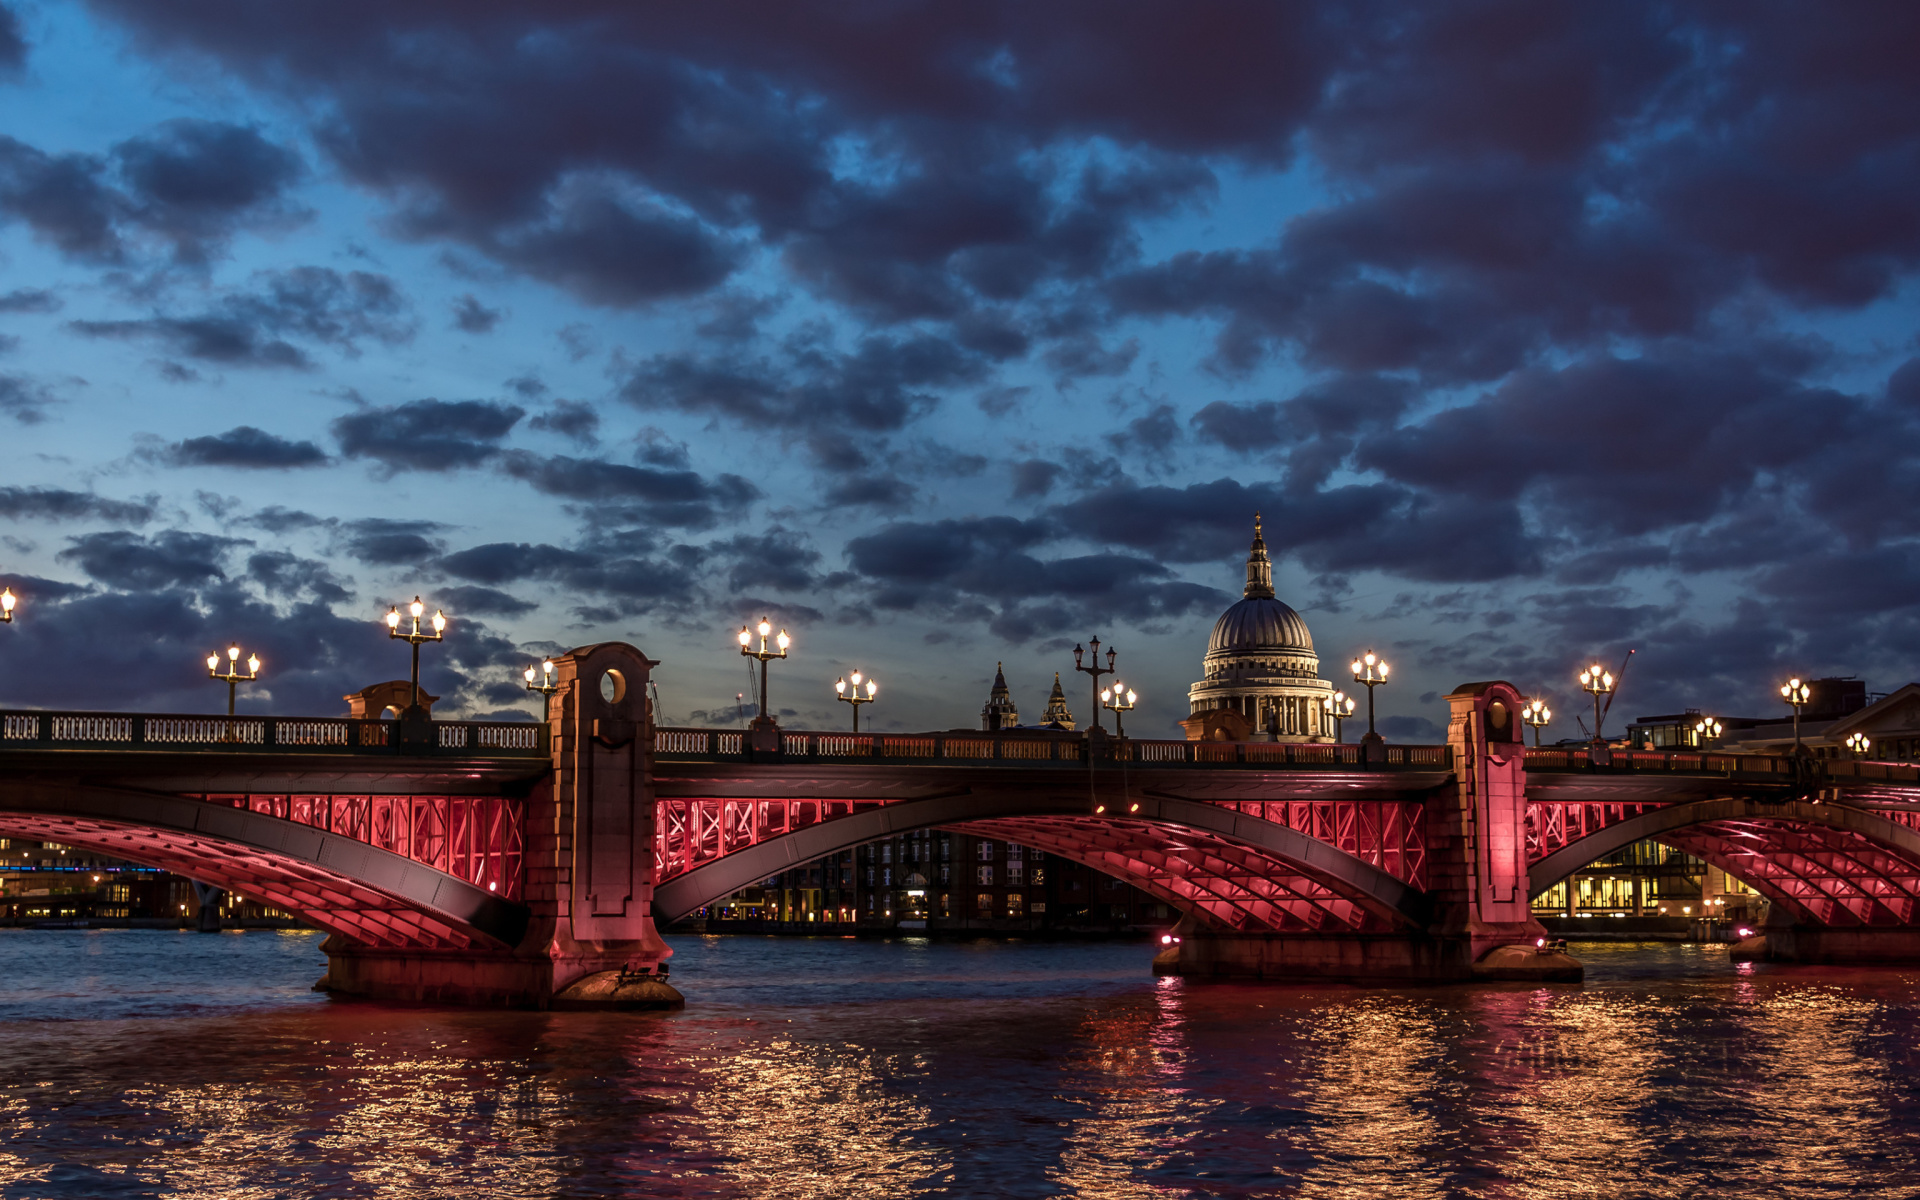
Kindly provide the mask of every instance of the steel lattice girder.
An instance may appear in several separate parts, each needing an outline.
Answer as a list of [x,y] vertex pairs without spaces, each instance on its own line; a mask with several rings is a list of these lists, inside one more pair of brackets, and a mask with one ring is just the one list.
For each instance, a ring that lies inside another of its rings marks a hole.
[[1721,799],[1648,807],[1565,844],[1532,865],[1529,890],[1536,896],[1579,868],[1647,837],[1690,853],[1739,878],[1801,919],[1840,925],[1906,925],[1920,915],[1920,835],[1909,820],[1890,820],[1885,813],[1838,804]]
[[[1229,926],[1383,928],[1425,923],[1425,895],[1387,872],[1306,833],[1251,816],[1224,805],[1166,797],[1142,797],[1135,812],[1122,817],[1094,816],[1083,799],[1020,793],[970,794],[913,800],[845,802],[848,812],[775,836],[764,836],[770,828],[789,824],[791,809],[755,826],[763,835],[757,842],[662,878],[655,893],[655,913],[670,920],[797,864],[912,829],[1019,821],[1039,838],[1050,829],[1063,856],[1099,855],[1096,867],[1140,882],[1146,890],[1186,909],[1203,903],[1216,921]],[[664,872],[688,861],[686,829],[691,828],[702,805],[755,804],[780,805],[780,801],[661,800],[659,861]],[[1103,826],[1114,831],[1099,845],[1083,833],[1058,832]]]
[[517,945],[530,917],[529,910],[471,882],[311,820],[316,806],[306,805],[311,822],[297,822],[239,805],[85,785],[15,783],[0,795],[0,832],[77,846],[164,869],[263,898],[355,940],[390,946],[459,947],[486,944]]

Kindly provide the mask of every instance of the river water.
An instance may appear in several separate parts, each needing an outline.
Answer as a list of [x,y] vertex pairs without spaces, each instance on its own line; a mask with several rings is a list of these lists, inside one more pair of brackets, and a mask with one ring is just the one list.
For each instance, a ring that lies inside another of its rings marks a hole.
[[0,1197],[1162,1197],[1685,1197],[1920,1196],[1920,973],[1729,965],[1723,947],[1577,945],[1590,970],[1585,986],[1513,985],[1402,990],[1197,984],[1149,976],[1150,946],[725,937],[676,939],[675,980],[690,1002],[679,1015],[541,1014],[396,1007],[336,1001],[308,990],[323,968],[316,934],[0,930]]

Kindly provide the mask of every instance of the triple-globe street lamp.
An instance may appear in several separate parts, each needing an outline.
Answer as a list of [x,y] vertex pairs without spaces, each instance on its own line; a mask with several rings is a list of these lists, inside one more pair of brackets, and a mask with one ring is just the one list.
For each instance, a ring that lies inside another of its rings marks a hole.
[[1602,699],[1614,690],[1615,678],[1610,672],[1605,671],[1600,663],[1595,662],[1580,672],[1579,679],[1583,689],[1593,696],[1595,720],[1592,740],[1597,744],[1603,741],[1601,731]]
[[1865,757],[1871,746],[1871,741],[1865,733],[1857,730],[1848,735],[1843,741],[1847,749],[1857,757]]
[[1114,684],[1099,693],[1100,706],[1114,712],[1116,720],[1116,736],[1124,738],[1123,716],[1125,712],[1133,710],[1137,703],[1137,692],[1128,688],[1116,678]]
[[542,660],[538,671],[530,665],[522,672],[526,690],[549,697],[561,689],[554,679],[554,665],[550,659]]
[[242,675],[239,670],[241,647],[236,643],[228,645],[227,654],[227,668],[224,672],[220,670],[221,659],[217,653],[209,655],[206,660],[210,678],[228,683],[229,690],[228,717],[235,716],[237,683],[257,680],[261,662],[257,655],[249,655],[246,661],[248,672]]
[[1335,724],[1335,740],[1337,744],[1344,741],[1343,730],[1343,720],[1355,713],[1356,701],[1351,697],[1340,691],[1336,691],[1330,696],[1323,698],[1323,709]]
[[1710,716],[1703,716],[1693,727],[1696,746],[1703,749],[1708,748],[1710,742],[1718,740],[1722,735],[1724,727],[1722,722]]
[[1796,754],[1801,753],[1803,749],[1801,733],[1801,711],[1811,699],[1811,688],[1799,677],[1794,677],[1780,687],[1779,692],[1793,710],[1794,740]]
[[1536,697],[1525,702],[1522,707],[1522,721],[1534,729],[1534,743],[1537,750],[1540,746],[1540,730],[1550,724],[1552,719],[1552,712],[1544,698]]
[[1354,682],[1364,684],[1368,690],[1368,733],[1365,738],[1369,742],[1381,741],[1375,729],[1375,712],[1374,689],[1388,681],[1389,664],[1370,649],[1352,662],[1351,666]]
[[1099,678],[1103,675],[1115,674],[1114,662],[1118,652],[1110,647],[1107,653],[1107,664],[1103,669],[1099,661],[1100,639],[1094,637],[1089,640],[1091,665],[1085,665],[1082,658],[1086,651],[1079,643],[1074,647],[1076,671],[1090,674],[1095,695],[1094,720],[1093,727],[1096,731],[1100,730]]
[[[765,616],[752,629],[744,625],[737,635],[741,655],[758,660],[760,664],[759,705],[754,725],[760,728],[773,724],[767,708],[768,674],[767,663],[772,660],[786,658],[792,639],[783,627],[773,639],[778,650],[768,650],[768,638],[774,635],[774,627]],[[757,631],[759,644],[757,649],[753,647],[754,635]]]
[[402,614],[396,605],[385,617],[391,639],[407,640],[411,646],[411,683],[409,713],[424,711],[419,683],[419,648],[422,643],[443,641],[448,622],[442,610],[436,610],[431,620],[432,633],[423,631],[422,624],[425,608],[420,596],[408,605],[409,628],[402,630]]
[[11,623],[14,618],[14,611],[18,601],[9,588],[0,589],[0,623]]
[[853,716],[853,732],[858,734],[859,711],[861,705],[873,702],[877,699],[877,682],[856,669],[849,677],[843,677],[835,682],[834,687],[838,700],[851,704]]

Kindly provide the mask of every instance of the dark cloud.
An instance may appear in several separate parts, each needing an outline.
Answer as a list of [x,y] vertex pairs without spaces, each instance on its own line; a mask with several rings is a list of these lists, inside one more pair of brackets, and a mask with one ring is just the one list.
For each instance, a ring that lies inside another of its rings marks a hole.
[[582,612],[585,620],[608,621],[666,606],[682,606],[694,598],[696,580],[691,569],[670,559],[640,557],[611,548],[595,553],[543,544],[495,543],[472,547],[441,558],[435,565],[451,576],[487,586],[517,582],[546,581],[556,583],[570,599],[584,592],[610,598],[614,603],[595,612]]
[[163,531],[149,538],[124,530],[99,532],[70,538],[70,547],[56,555],[60,561],[75,563],[88,576],[111,587],[133,590],[155,590],[178,586],[190,587],[225,579],[225,562],[234,548],[248,544],[242,540],[176,530]]
[[0,295],[0,313],[48,313],[56,311],[63,305],[57,294],[46,289],[22,288]]
[[367,518],[346,523],[340,530],[342,537],[340,548],[357,560],[372,565],[423,565],[441,552],[444,546],[437,536],[445,527],[433,521],[378,518]]
[[853,570],[873,581],[872,603],[882,609],[943,611],[986,621],[996,634],[1013,642],[1058,632],[1089,618],[1141,621],[1205,611],[1224,602],[1223,592],[1177,580],[1161,563],[1139,557],[1106,553],[1044,560],[1032,552],[1057,537],[1057,530],[1045,522],[998,517],[895,524],[848,542],[847,555]]
[[57,397],[42,384],[25,376],[10,374],[0,374],[0,413],[11,417],[21,424],[35,424],[44,420],[48,408],[57,403]]
[[704,528],[739,512],[762,494],[741,476],[724,473],[710,480],[690,470],[667,470],[561,456],[541,456],[522,451],[508,451],[500,458],[501,469],[548,495],[642,512],[648,521],[659,525]]
[[447,401],[424,399],[384,408],[368,408],[336,419],[331,426],[345,456],[372,458],[387,469],[441,471],[479,465],[500,452],[499,444],[526,413],[521,407],[482,401]]
[[300,267],[264,273],[255,278],[256,290],[228,296],[209,312],[186,317],[162,316],[129,320],[80,320],[67,327],[86,336],[155,340],[175,354],[229,366],[307,369],[314,364],[304,351],[285,339],[290,336],[321,342],[353,355],[364,338],[394,345],[410,340],[416,330],[406,301],[389,277],[371,272],[338,272],[329,268]]
[[593,405],[578,401],[557,399],[548,410],[537,414],[528,421],[529,428],[558,434],[585,445],[597,445],[601,419]]
[[8,136],[0,135],[0,216],[25,222],[37,236],[73,258],[102,265],[119,262],[125,250],[115,224],[123,211],[123,200],[100,180],[102,164],[97,158],[74,154],[51,156]]
[[196,465],[238,467],[257,469],[282,469],[323,465],[329,461],[325,452],[312,442],[285,439],[244,424],[221,434],[186,439],[168,448],[164,454],[167,461],[184,466]]
[[304,593],[329,604],[349,600],[352,595],[324,561],[301,558],[287,551],[270,551],[250,555],[247,561],[247,576],[258,584],[267,595],[291,597]]
[[0,75],[18,73],[25,65],[28,49],[17,15],[9,6],[0,5]]
[[78,492],[59,488],[0,486],[0,515],[12,520],[66,521],[95,519],[120,524],[143,524],[155,518],[156,501],[151,498],[139,501],[123,501],[107,499],[88,492]]
[[147,134],[121,143],[112,150],[136,221],[174,242],[179,259],[199,263],[240,222],[254,225],[285,222],[298,214],[284,196],[303,171],[298,155],[265,139],[256,129],[210,121],[181,119],[167,122]]
[[819,581],[816,571],[821,559],[820,553],[809,545],[803,535],[781,528],[764,535],[738,535],[725,541],[710,544],[706,550],[731,561],[727,577],[727,587],[736,593],[762,587],[785,591],[801,591],[815,586]]
[[492,588],[470,584],[438,589],[435,597],[447,608],[461,614],[483,616],[517,617],[538,610],[539,604],[521,600],[505,592]]
[[504,315],[502,310],[488,308],[469,292],[463,295],[453,306],[454,327],[464,332],[475,334],[486,334],[492,332]]

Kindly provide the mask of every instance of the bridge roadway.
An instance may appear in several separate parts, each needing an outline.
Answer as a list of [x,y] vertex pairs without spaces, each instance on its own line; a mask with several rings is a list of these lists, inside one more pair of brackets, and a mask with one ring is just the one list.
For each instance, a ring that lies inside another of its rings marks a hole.
[[[1472,684],[1453,695],[1449,744],[1423,747],[1182,742],[1013,732],[905,735],[652,729],[631,697],[651,664],[630,647],[608,644],[567,655],[548,724],[436,722],[428,744],[398,745],[394,722],[352,720],[31,712],[0,713],[0,835],[62,842],[162,867],[267,900],[330,930],[335,986],[381,994],[520,1003],[557,1001],[572,974],[663,962],[669,952],[652,928],[790,866],[893,833],[937,826],[1035,846],[1121,877],[1183,911],[1186,943],[1172,968],[1200,973],[1446,978],[1537,935],[1527,898],[1630,841],[1653,836],[1723,867],[1774,901],[1773,951],[1802,957],[1920,957],[1920,774],[1913,766],[1740,755],[1528,750],[1508,739],[1519,694],[1505,684]],[[621,675],[615,701],[601,698],[601,675]]]

